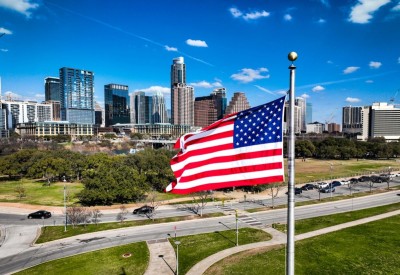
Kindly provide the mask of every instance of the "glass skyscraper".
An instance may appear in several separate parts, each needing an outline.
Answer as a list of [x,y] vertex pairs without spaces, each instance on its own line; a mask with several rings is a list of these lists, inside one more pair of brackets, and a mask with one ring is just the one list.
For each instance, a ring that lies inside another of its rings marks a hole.
[[105,114],[105,127],[119,123],[123,124],[126,123],[130,123],[130,102],[128,90],[128,85],[112,84],[104,85]]
[[46,77],[45,80],[45,101],[51,101],[49,100],[56,101],[60,101],[60,79],[55,77]]
[[60,91],[61,113],[61,121],[68,121],[71,123],[76,123],[95,124],[94,97],[94,73],[90,71],[64,67],[59,69],[60,77]]

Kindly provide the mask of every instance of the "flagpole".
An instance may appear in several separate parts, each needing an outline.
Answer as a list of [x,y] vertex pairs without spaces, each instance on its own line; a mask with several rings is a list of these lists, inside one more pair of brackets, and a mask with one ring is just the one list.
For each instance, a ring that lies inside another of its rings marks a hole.
[[295,204],[294,193],[295,179],[294,181],[295,169],[295,151],[294,114],[295,73],[296,66],[293,63],[297,58],[297,52],[291,52],[288,54],[288,58],[292,63],[289,67],[290,73],[290,83],[289,106],[289,129],[288,152],[288,174],[289,178],[288,187],[288,197],[287,220],[287,240],[286,263],[286,275],[294,275],[294,261],[295,252],[294,229],[295,231],[294,223],[295,225],[294,210]]

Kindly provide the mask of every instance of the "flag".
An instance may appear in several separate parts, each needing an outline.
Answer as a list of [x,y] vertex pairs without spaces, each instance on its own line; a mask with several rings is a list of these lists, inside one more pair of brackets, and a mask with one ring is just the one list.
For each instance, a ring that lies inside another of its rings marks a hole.
[[176,141],[175,148],[181,149],[171,160],[170,165],[177,180],[168,185],[165,191],[180,194],[234,187],[264,184],[284,181],[283,156],[283,139],[282,128],[285,96],[271,102],[230,115],[196,132],[185,134]]

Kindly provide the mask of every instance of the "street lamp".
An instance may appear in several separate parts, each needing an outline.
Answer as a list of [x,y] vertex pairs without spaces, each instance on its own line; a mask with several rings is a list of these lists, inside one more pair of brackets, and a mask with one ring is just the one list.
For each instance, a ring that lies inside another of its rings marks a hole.
[[176,275],[179,275],[179,245],[182,243],[179,241],[174,241],[175,244],[177,249],[176,252]]
[[239,245],[238,240],[238,212],[239,211],[235,210],[236,224],[236,246],[237,246]]
[[64,188],[64,205],[65,217],[65,221],[64,232],[68,231],[67,230],[67,215],[66,200],[66,182],[65,175],[63,176]]

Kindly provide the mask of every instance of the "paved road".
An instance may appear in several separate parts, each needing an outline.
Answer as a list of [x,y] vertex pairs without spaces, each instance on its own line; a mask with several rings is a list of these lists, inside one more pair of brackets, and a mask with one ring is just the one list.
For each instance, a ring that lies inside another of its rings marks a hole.
[[[235,215],[228,216],[212,218],[204,220],[197,220],[151,225],[99,232],[72,237],[26,248],[14,255],[4,254],[8,256],[3,257],[4,247],[0,247],[0,274],[7,274],[51,260],[94,250],[135,242],[166,238],[170,234],[174,234],[174,228],[176,227],[178,236],[212,232],[226,230],[226,228],[235,228]],[[296,219],[325,215],[347,211],[352,209],[354,210],[393,203],[400,202],[400,196],[397,196],[398,190],[385,193],[359,198],[338,201],[321,204],[305,206],[296,208],[295,213]],[[286,221],[286,209],[279,209],[277,210],[241,215],[240,227],[246,227],[256,222],[262,225]]]

